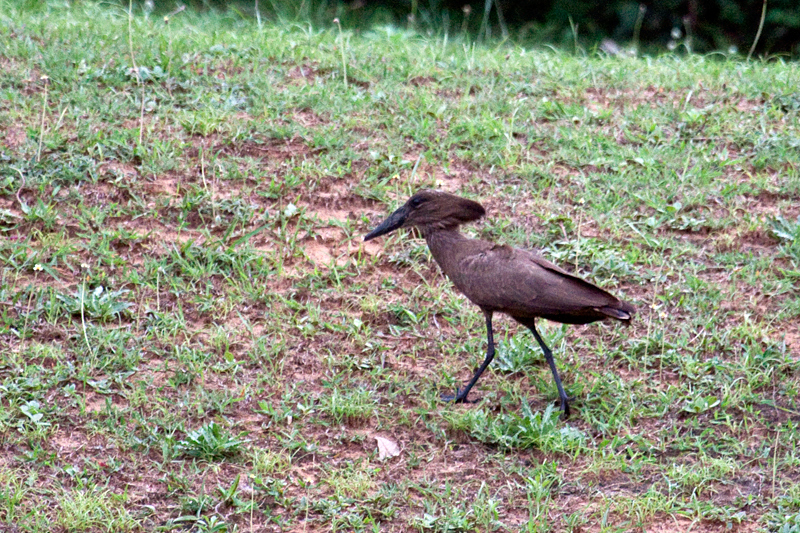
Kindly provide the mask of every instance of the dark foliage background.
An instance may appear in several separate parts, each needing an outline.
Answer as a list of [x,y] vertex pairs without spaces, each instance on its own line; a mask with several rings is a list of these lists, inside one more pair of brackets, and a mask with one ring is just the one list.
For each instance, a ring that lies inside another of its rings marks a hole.
[[[699,52],[723,51],[747,54],[757,34],[763,6],[763,0],[654,0],[643,2],[624,0],[604,2],[572,0],[352,0],[348,2],[326,0],[189,0],[188,5],[195,9],[233,9],[247,16],[255,16],[256,5],[263,20],[278,17],[327,26],[337,17],[345,28],[365,29],[375,24],[414,25],[417,30],[452,34],[467,33],[478,39],[504,36],[524,42],[548,43],[568,47],[578,45],[591,49],[609,38],[622,47],[635,42],[642,52],[655,53],[669,49]],[[768,0],[762,33],[755,50],[756,55],[787,54],[796,58],[800,53],[800,0]],[[154,0],[157,12],[168,12],[176,8],[176,0]]]

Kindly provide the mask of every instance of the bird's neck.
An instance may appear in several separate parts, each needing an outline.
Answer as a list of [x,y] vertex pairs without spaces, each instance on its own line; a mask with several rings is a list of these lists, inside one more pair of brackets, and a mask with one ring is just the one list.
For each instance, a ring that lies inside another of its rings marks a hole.
[[440,229],[423,231],[423,235],[434,258],[439,265],[446,274],[450,275],[458,258],[459,243],[470,239],[460,233],[457,228],[449,229]]

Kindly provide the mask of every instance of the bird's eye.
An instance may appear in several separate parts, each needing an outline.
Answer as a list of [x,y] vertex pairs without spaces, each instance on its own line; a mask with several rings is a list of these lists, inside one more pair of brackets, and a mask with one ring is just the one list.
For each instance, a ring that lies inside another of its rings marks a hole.
[[423,202],[424,201],[422,198],[416,197],[411,200],[411,206],[415,208],[420,206]]

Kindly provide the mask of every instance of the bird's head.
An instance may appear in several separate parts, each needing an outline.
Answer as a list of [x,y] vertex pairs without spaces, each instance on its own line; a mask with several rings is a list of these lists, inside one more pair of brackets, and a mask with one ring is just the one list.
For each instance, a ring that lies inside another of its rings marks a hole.
[[480,219],[485,213],[485,209],[477,202],[436,190],[421,190],[412,196],[406,203],[391,214],[387,219],[363,238],[367,241],[379,236],[384,235],[402,227],[418,227],[424,236],[432,231],[454,229],[464,223]]

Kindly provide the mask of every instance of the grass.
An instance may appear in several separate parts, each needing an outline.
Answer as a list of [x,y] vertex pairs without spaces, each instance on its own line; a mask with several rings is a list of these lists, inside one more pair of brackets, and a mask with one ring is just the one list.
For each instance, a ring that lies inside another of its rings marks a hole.
[[[18,4],[0,0],[0,160],[0,440],[0,520],[15,531],[378,531],[520,531],[740,530],[799,531],[800,347],[799,69],[793,64],[717,56],[609,57],[465,42],[457,36],[422,36],[386,27],[355,33],[245,20],[236,15],[178,13],[168,21],[97,4]],[[572,327],[543,323],[540,330],[555,352],[575,412],[567,422],[556,419],[551,374],[532,338],[506,318],[495,319],[498,358],[477,386],[478,405],[442,405],[437,397],[465,382],[484,355],[483,318],[443,277],[421,241],[403,232],[366,244],[361,237],[411,193],[422,187],[439,187],[484,202],[489,215],[468,233],[532,249],[634,302],[640,311],[629,329],[610,324]],[[401,455],[380,458],[375,436],[396,442]]]

